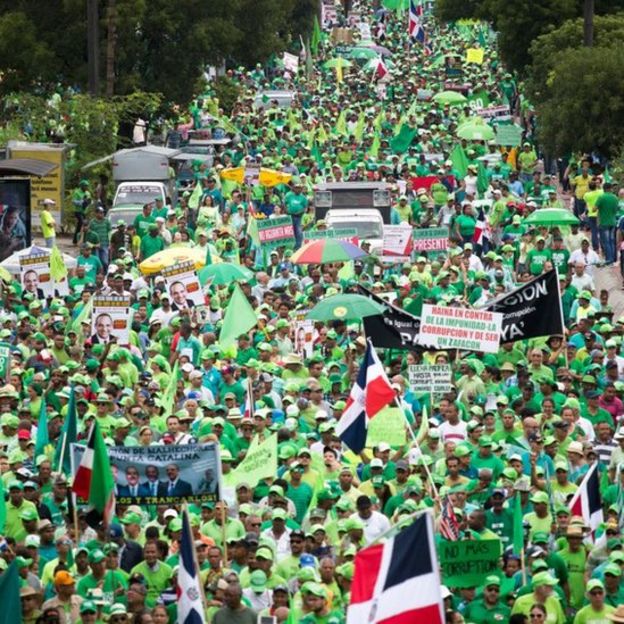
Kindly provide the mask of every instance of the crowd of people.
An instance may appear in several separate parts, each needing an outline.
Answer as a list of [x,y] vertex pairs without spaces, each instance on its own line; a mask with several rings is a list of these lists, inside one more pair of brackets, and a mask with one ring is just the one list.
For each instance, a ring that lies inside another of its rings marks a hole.
[[[437,24],[427,10],[419,18],[417,38],[408,36],[408,14],[358,3],[349,46],[333,39],[330,23],[301,54],[297,72],[274,65],[228,71],[242,94],[227,117],[210,91],[197,99],[176,131],[183,139],[190,128],[233,140],[219,149],[212,165],[193,163],[193,184],[174,201],[147,203],[133,223],[111,222],[89,179],[82,180],[71,198],[76,220],[77,267],[69,277],[69,295],[45,299],[15,280],[3,282],[0,339],[11,346],[9,382],[0,388],[0,471],[6,497],[0,568],[17,561],[24,624],[169,623],[177,622],[177,577],[182,526],[180,505],[121,503],[139,484],[139,471],[120,489],[113,522],[91,525],[85,507],[73,508],[70,473],[57,453],[72,394],[78,416],[78,439],[84,441],[95,420],[110,447],[178,445],[218,442],[223,475],[236,468],[251,445],[277,433],[279,466],[274,478],[233,483],[233,499],[188,505],[205,600],[205,621],[217,624],[255,624],[259,615],[294,624],[345,623],[356,554],[422,513],[434,514],[438,540],[500,540],[500,565],[477,586],[441,586],[448,623],[624,623],[622,492],[624,481],[624,318],[614,316],[608,291],[596,288],[597,267],[616,263],[624,207],[602,161],[583,153],[562,164],[543,157],[535,138],[536,118],[522,91],[497,57],[495,37],[484,24]],[[296,316],[332,294],[357,292],[360,284],[419,317],[423,303],[478,308],[555,267],[558,272],[565,334],[501,344],[497,353],[411,349],[378,351],[405,418],[406,444],[378,443],[354,455],[335,433],[367,345],[359,320],[314,322],[312,353],[303,353],[295,336]],[[327,227],[314,217],[314,185],[332,181],[387,182],[392,198],[391,223],[449,228],[447,251],[414,253],[409,262],[389,264],[372,254],[354,262],[301,265],[290,260],[307,233]],[[225,348],[219,341],[234,283],[204,286],[206,306],[174,306],[162,275],[143,275],[138,265],[164,249],[198,248],[208,261],[236,263],[252,271],[253,279],[238,283],[257,316],[256,326]],[[94,294],[130,296],[132,312],[129,345],[92,335],[91,319],[81,314]],[[507,119],[523,129],[515,146],[457,135],[465,123],[491,128],[475,111],[508,106]],[[597,462],[604,520],[596,529],[570,509],[570,499]],[[412,364],[452,364],[453,390],[442,395],[413,392],[406,369]],[[252,220],[291,215],[295,242],[266,253],[249,232]],[[270,187],[232,180],[227,171],[240,166],[264,167],[290,175],[289,180]],[[368,36],[379,56],[373,63],[341,60]],[[186,495],[174,463],[157,492]],[[572,225],[534,221],[545,208],[579,217]],[[295,92],[290,107],[256,97],[269,89]],[[36,448],[42,409],[47,413],[49,446]],[[514,527],[514,503],[519,496],[523,523],[520,550]],[[50,248],[56,243],[55,220],[45,218],[43,237]],[[482,50],[482,63],[466,62],[466,49]],[[456,90],[460,100],[436,100],[435,94]],[[173,408],[165,397],[174,374]],[[348,17],[337,11],[336,25],[349,26]],[[425,189],[417,180],[435,177]]]

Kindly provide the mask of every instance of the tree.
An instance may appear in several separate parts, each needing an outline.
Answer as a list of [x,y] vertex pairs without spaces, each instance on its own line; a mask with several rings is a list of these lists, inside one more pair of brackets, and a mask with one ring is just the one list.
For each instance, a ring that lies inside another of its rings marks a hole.
[[621,122],[624,117],[624,76],[621,71],[624,61],[624,44],[617,42],[608,47],[596,45],[591,48],[568,49],[557,55],[548,80],[547,90],[536,105],[539,122],[538,131],[539,140],[550,153],[562,154],[576,151],[587,152],[597,150],[608,156],[614,154],[624,142],[624,127]]

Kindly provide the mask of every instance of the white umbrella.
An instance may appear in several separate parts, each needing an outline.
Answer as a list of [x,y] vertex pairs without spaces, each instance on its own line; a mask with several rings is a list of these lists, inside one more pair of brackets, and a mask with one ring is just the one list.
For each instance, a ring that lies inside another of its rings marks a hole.
[[[11,274],[18,275],[20,272],[20,257],[32,255],[50,254],[50,250],[44,247],[33,245],[29,247],[15,252],[7,258],[0,262],[0,266],[8,270]],[[75,258],[66,253],[62,253],[63,260],[68,270],[74,269],[77,263]]]

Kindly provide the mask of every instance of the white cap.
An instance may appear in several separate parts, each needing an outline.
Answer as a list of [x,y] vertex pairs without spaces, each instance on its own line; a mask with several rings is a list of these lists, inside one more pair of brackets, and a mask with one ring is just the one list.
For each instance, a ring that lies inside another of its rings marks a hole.
[[53,199],[47,198],[45,198],[42,202],[43,205],[56,205],[56,203]]

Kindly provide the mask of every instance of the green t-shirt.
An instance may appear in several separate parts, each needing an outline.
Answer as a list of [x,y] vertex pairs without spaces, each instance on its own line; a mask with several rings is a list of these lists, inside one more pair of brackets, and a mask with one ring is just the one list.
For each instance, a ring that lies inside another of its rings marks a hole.
[[287,214],[298,216],[304,213],[308,205],[308,198],[302,193],[297,194],[291,191],[286,194],[284,201]]
[[499,602],[492,608],[486,606],[484,599],[471,601],[464,612],[464,617],[466,621],[476,624],[500,624],[508,621],[511,610],[506,604]]
[[530,250],[527,255],[527,263],[529,266],[529,270],[532,275],[540,275],[546,262],[552,259],[552,252],[548,249],[538,250],[538,249]]
[[168,586],[172,575],[172,571],[171,567],[161,561],[158,561],[155,569],[150,568],[147,563],[144,561],[135,566],[130,573],[131,575],[138,574],[143,575],[147,589],[146,605],[151,608],[155,605],[157,600],[160,595]]
[[455,221],[457,225],[458,229],[460,233],[463,237],[468,237],[473,235],[476,227],[476,220],[471,216],[462,214],[457,217]]
[[587,605],[579,610],[574,617],[573,624],[610,624],[611,620],[607,618],[607,615],[611,613],[615,610],[614,607],[605,604],[600,611],[595,611],[591,605]]
[[600,227],[615,227],[619,201],[616,195],[609,192],[601,194],[598,198],[595,205],[598,210],[598,216]]
[[572,552],[566,547],[559,552],[559,554],[566,564],[568,571],[568,581],[570,589],[570,604],[573,608],[578,609],[582,606],[585,594],[585,578],[584,578],[587,553],[583,547],[577,552]]

